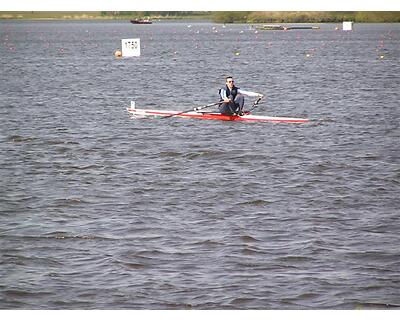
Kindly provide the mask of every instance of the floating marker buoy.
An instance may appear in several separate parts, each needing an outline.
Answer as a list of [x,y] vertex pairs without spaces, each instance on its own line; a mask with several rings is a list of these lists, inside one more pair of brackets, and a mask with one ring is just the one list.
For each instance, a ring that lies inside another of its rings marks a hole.
[[235,55],[238,56],[240,55],[240,52],[235,52]]
[[383,59],[384,57],[384,55],[380,55],[380,59]]
[[115,57],[118,58],[122,57],[122,52],[120,50],[116,50],[114,54]]

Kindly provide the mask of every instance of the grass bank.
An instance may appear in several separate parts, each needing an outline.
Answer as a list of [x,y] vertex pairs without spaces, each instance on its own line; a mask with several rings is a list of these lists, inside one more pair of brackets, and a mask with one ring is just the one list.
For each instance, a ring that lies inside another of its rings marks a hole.
[[400,11],[393,12],[381,11],[376,12],[368,11],[362,11],[352,12],[348,11],[342,12],[319,12],[297,11],[281,11],[263,12],[257,11],[253,12],[233,11],[208,12],[200,11],[162,11],[158,12],[154,11],[117,11],[113,12],[109,11],[67,12],[40,12],[30,11],[10,12],[5,11],[0,13],[0,19],[43,20],[94,20],[98,19],[109,20],[125,20],[141,18],[149,18],[154,20],[173,19],[204,20],[209,20],[218,23],[336,23],[344,21],[364,22],[371,23],[400,22]]
[[286,11],[282,12],[276,11],[271,12],[213,12],[213,21],[221,23],[335,23],[347,21],[370,23],[400,22],[400,12],[375,12],[369,11],[347,12],[308,12],[298,11],[294,12]]
[[149,18],[154,20],[163,19],[182,19],[197,20],[212,19],[212,12],[195,12],[189,11],[185,12],[171,11],[156,12],[136,11],[117,11],[113,12],[107,11],[95,11],[79,12],[73,11],[69,12],[65,11],[55,12],[48,11],[48,12],[23,11],[15,12],[7,11],[0,12],[0,19],[38,20],[125,20],[145,18]]

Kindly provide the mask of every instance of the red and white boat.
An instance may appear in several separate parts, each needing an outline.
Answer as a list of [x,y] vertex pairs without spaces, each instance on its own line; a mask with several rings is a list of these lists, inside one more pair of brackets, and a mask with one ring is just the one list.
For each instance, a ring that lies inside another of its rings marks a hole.
[[162,110],[142,109],[138,109],[134,107],[126,108],[132,118],[141,118],[154,117],[158,118],[169,117],[192,118],[194,119],[211,120],[234,121],[262,122],[287,123],[305,123],[311,120],[303,118],[279,117],[269,116],[254,115],[250,113],[246,113],[242,116],[236,115],[224,115],[219,113],[202,111],[198,110],[188,111],[182,112],[178,111]]

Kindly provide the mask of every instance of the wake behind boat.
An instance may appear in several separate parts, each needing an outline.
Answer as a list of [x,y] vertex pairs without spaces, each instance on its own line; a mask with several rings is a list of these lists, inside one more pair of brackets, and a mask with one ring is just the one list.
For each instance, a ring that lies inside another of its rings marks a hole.
[[189,118],[205,120],[239,121],[250,122],[263,122],[286,123],[302,123],[309,122],[309,119],[302,118],[280,117],[254,115],[249,112],[245,112],[244,115],[225,115],[220,113],[214,112],[201,111],[195,108],[191,111],[183,111],[185,112],[166,110],[142,109],[138,109],[132,106],[126,109],[132,118],[167,118],[172,117]]

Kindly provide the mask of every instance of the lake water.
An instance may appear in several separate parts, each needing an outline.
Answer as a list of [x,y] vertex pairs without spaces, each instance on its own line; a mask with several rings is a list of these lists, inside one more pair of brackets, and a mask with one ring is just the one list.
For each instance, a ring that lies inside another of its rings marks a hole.
[[[0,154],[0,309],[363,309],[400,308],[400,130],[399,126],[400,48],[400,24],[356,24],[352,32],[336,31],[334,24],[321,25],[321,30],[259,31],[249,25],[228,25],[186,22],[162,22],[151,25],[133,25],[126,21],[114,22],[0,21]],[[130,119],[126,111],[132,99],[140,107],[182,110],[219,101],[217,92],[228,74],[233,75],[239,88],[265,94],[265,101],[255,110],[256,114],[311,118],[308,124],[258,124],[180,119]],[[141,55],[136,58],[116,59],[113,54],[124,38],[141,38]]]

